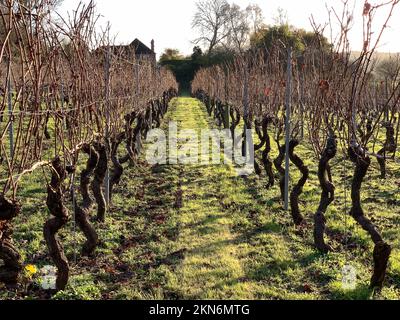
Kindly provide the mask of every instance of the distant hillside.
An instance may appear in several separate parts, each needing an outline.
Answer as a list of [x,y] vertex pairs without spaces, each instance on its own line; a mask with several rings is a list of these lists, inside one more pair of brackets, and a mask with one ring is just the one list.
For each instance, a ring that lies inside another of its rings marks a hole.
[[[375,52],[374,55],[374,59],[377,59],[378,61],[382,61],[398,55],[400,55],[400,53],[396,53],[380,52]],[[353,51],[351,55],[352,58],[355,58],[359,56],[360,55],[360,51]]]

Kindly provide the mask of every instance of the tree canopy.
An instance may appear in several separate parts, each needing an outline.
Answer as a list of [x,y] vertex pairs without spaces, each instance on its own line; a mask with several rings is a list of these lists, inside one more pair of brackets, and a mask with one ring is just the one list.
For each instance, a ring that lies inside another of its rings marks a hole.
[[160,59],[161,64],[163,62],[174,60],[180,60],[184,59],[184,57],[180,52],[178,49],[175,49],[167,48],[161,56]]
[[319,44],[319,47],[329,49],[329,43],[327,39],[323,36],[319,36],[314,32],[309,32],[302,29],[298,29],[288,24],[282,24],[280,25],[270,26],[261,28],[259,31],[254,33],[251,38],[251,46],[254,48],[261,48],[270,49],[273,44],[277,41],[281,41],[285,46],[291,46],[296,52],[302,53],[309,46]]

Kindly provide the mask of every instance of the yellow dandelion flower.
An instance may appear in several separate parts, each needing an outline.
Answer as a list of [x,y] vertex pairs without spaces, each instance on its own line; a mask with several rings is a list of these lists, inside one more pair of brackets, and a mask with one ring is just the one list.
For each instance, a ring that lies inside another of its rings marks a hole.
[[36,266],[34,265],[27,265],[26,267],[25,265],[25,270],[28,274],[33,275],[37,273],[37,271],[38,271]]

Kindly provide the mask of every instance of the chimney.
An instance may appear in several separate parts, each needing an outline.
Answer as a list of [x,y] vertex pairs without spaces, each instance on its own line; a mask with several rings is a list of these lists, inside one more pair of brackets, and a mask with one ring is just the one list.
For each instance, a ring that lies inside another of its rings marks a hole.
[[151,40],[151,49],[154,53],[155,51],[154,40]]

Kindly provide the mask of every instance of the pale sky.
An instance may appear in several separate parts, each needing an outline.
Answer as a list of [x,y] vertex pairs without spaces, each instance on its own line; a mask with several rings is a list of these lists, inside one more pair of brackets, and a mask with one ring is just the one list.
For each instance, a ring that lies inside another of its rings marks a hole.
[[[191,54],[194,45],[190,42],[197,36],[191,29],[191,23],[195,10],[196,0],[95,0],[97,7],[97,12],[102,15],[101,23],[105,24],[110,21],[112,33],[116,35],[117,42],[126,44],[138,38],[150,47],[150,40],[155,39],[155,47],[158,54],[163,52],[165,48],[176,48],[185,54]],[[279,7],[287,11],[290,24],[307,30],[311,30],[309,19],[312,13],[317,22],[323,23],[327,21],[328,16],[326,6],[335,8],[339,13],[341,9],[341,0],[236,0],[230,1],[244,7],[251,3],[257,4],[263,9],[266,24],[272,24]],[[400,51],[400,5],[391,20],[379,47],[379,51],[395,53]],[[362,16],[363,0],[353,0],[356,4],[354,28],[350,37],[353,50],[359,50],[362,46]],[[79,0],[65,0],[59,11],[64,15],[78,6]],[[385,10],[376,18],[376,26],[382,25]],[[379,3],[384,0],[370,0],[371,4]],[[87,4],[90,0],[83,0]]]

